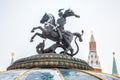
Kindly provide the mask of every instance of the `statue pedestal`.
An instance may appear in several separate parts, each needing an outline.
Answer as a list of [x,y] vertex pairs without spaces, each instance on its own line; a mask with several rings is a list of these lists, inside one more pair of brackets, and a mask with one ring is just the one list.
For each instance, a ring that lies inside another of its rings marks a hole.
[[92,67],[87,64],[89,63],[87,63],[83,60],[69,56],[64,54],[49,53],[45,53],[43,54],[39,54],[24,58],[22,58],[18,60],[17,60],[11,65],[7,68],[7,70],[18,69],[24,69],[39,68],[56,68],[69,69],[73,69],[88,70],[93,70],[93,69]]

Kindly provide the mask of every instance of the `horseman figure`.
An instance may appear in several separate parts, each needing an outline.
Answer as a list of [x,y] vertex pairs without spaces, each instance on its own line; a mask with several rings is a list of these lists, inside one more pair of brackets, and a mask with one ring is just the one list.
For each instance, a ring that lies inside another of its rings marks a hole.
[[66,10],[63,14],[63,10],[65,9],[59,9],[58,12],[58,14],[60,18],[57,19],[57,24],[58,32],[60,36],[60,39],[64,38],[63,37],[62,33],[64,32],[64,26],[66,23],[66,18],[72,16],[76,16],[74,17],[80,18],[80,16],[75,14],[71,9]]
[[[36,33],[32,36],[31,41],[32,42],[35,36],[39,36],[45,39],[49,39],[55,42],[57,42],[48,48],[43,50],[42,48],[42,53],[47,53],[54,52],[55,54],[55,49],[58,47],[64,48],[62,49],[65,50],[60,52],[68,55],[73,56],[77,54],[79,50],[79,47],[76,41],[77,37],[81,43],[82,39],[83,38],[81,38],[83,34],[83,32],[82,30],[82,34],[78,33],[71,33],[70,31],[64,30],[64,26],[66,23],[66,18],[72,16],[74,16],[78,18],[81,17],[77,15],[70,9],[65,10],[65,12],[62,11],[65,9],[62,9],[58,10],[59,14],[58,12],[59,18],[57,20],[57,22],[55,22],[55,19],[53,15],[51,14],[47,14],[46,12],[40,21],[40,23],[44,24],[44,28],[40,27],[42,26],[34,27],[31,32],[34,32],[34,30],[39,29],[42,31],[42,35],[41,33]],[[73,54],[73,49],[71,45],[72,39],[73,41],[73,36],[76,36],[75,40],[74,40],[77,47],[77,51],[74,53]],[[38,44],[36,50],[40,50],[39,49],[38,45],[39,46]],[[36,51],[39,52],[41,53],[41,51]],[[67,52],[70,51],[70,53]]]

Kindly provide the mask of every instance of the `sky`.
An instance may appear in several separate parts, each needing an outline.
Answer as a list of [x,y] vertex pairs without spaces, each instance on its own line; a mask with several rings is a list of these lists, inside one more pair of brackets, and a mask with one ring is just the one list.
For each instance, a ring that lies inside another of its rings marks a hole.
[[[30,43],[30,39],[34,33],[30,33],[33,27],[42,26],[42,24],[40,24],[40,20],[44,14],[45,13],[50,13],[54,15],[56,20],[58,17],[58,10],[62,8],[67,9],[72,9],[76,14],[80,15],[80,18],[71,17],[67,18],[67,21],[65,25],[65,30],[68,30],[72,32],[81,32],[81,30],[84,30],[83,40],[84,41],[79,43],[80,50],[78,54],[74,57],[82,59],[86,61],[87,61],[89,52],[89,44],[91,33],[92,30],[96,43],[97,47],[97,51],[103,72],[111,74],[112,70],[113,52],[116,52],[115,57],[119,74],[120,74],[120,35],[119,37],[120,31],[120,5],[120,0],[0,0],[0,70],[6,70],[6,68],[10,65],[11,61],[11,53],[14,52],[15,54],[14,60],[15,60],[37,54],[35,50],[36,45],[42,40],[41,38],[37,37],[35,37],[34,42]],[[47,40],[46,41],[46,47],[49,47],[52,42],[53,41]],[[39,29],[38,32],[40,32]]]

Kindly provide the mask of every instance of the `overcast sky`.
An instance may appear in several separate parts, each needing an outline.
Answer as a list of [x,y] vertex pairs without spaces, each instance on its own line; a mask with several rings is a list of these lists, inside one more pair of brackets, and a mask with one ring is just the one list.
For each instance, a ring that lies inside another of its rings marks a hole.
[[[66,9],[71,8],[76,14],[80,15],[80,18],[71,17],[67,19],[66,25],[65,26],[65,30],[68,30],[72,32],[79,32],[83,29],[85,33],[83,37],[83,42],[79,44],[80,50],[78,54],[74,57],[80,58],[87,61],[88,56],[89,52],[89,43],[92,29],[97,46],[97,51],[103,72],[110,73],[112,72],[112,63],[113,57],[112,52],[116,53],[115,57],[116,59],[117,67],[120,74],[120,0],[0,0],[0,70],[4,70],[10,65],[11,59],[11,53],[14,52],[15,54],[15,60],[25,57],[37,54],[35,50],[36,45],[40,42],[41,38],[37,37],[34,40],[34,42],[30,43],[30,39],[34,33],[30,33],[31,29],[36,26],[40,26],[41,25],[39,22],[44,13],[50,13],[54,15],[57,20],[58,16],[58,9],[64,8]],[[45,44],[50,46],[49,41],[51,44],[51,41],[47,40]]]

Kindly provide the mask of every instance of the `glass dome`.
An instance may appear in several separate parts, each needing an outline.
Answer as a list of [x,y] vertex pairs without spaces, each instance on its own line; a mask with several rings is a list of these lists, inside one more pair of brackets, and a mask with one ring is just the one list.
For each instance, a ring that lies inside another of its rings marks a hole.
[[92,71],[85,70],[71,69],[58,69],[60,68],[46,69],[35,68],[33,69],[21,69],[11,70],[0,72],[0,80],[120,80],[120,77],[119,76],[109,75],[111,74],[100,73]]
[[93,68],[90,66],[83,60],[66,55],[60,54],[48,53],[50,54],[44,54],[34,55],[27,57],[16,60],[14,63],[7,68],[7,71],[0,72],[0,80],[120,80],[120,76],[116,76],[108,74],[102,73],[94,72]]

